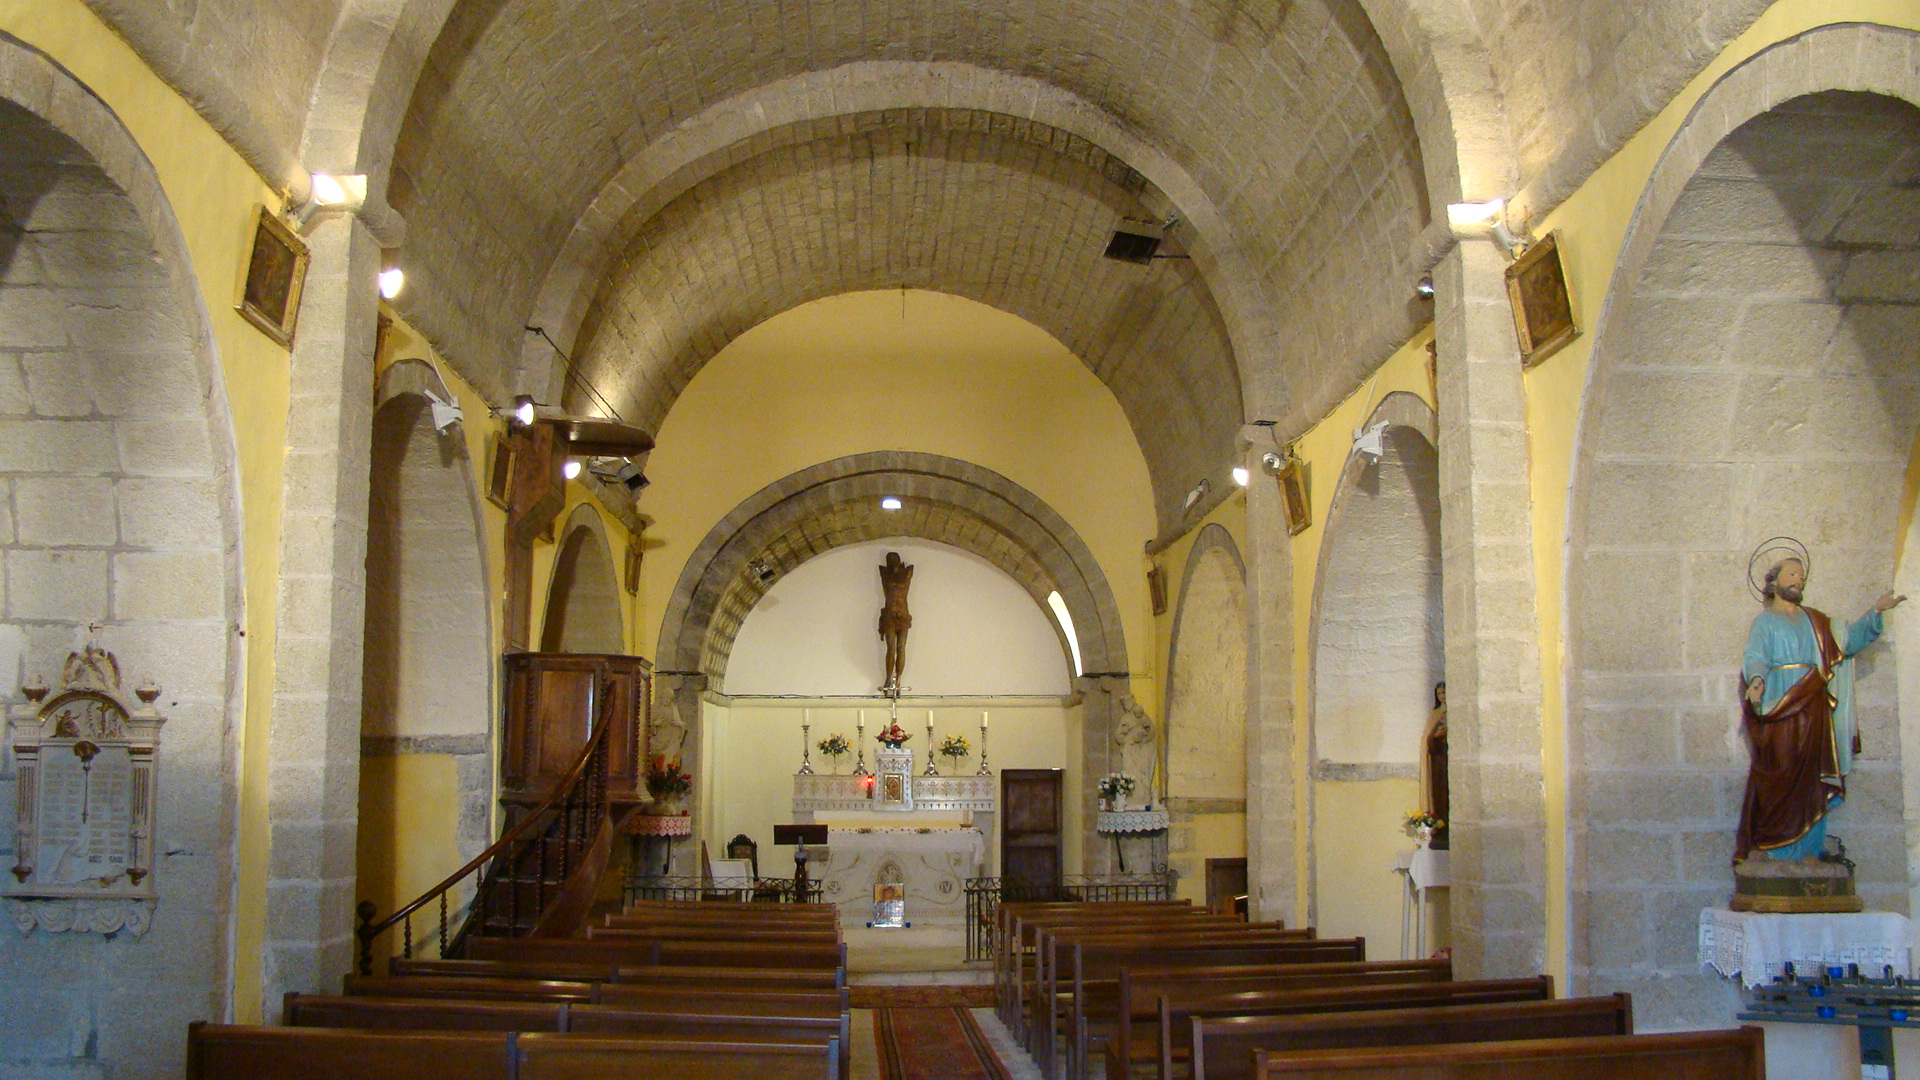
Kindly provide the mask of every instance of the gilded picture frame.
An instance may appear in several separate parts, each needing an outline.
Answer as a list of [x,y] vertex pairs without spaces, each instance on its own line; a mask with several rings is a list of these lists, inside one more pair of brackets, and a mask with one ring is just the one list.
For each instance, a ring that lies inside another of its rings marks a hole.
[[1558,232],[1553,232],[1525,249],[1507,269],[1505,274],[1523,367],[1531,369],[1576,338],[1579,332],[1558,247]]
[[1290,452],[1276,479],[1281,489],[1289,535],[1299,535],[1311,526],[1311,512],[1302,462]]
[[494,434],[491,439],[489,451],[486,496],[488,500],[503,509],[510,509],[515,469],[515,451],[512,441],[502,434]]
[[279,344],[291,348],[294,339],[300,303],[310,256],[306,247],[294,231],[264,206],[259,206],[251,251],[236,310],[249,322]]

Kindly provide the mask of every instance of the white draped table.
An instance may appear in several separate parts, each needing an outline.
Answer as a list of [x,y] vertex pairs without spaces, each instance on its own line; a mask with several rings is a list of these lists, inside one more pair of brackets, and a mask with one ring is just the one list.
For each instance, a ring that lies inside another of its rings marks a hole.
[[1912,926],[1907,917],[1887,912],[1819,914],[1767,914],[1708,908],[1701,911],[1699,926],[1699,960],[1727,977],[1739,977],[1747,986],[1762,986],[1783,974],[1785,964],[1791,962],[1800,976],[1813,974],[1823,967],[1858,964],[1862,974],[1877,978],[1888,965],[1901,977],[1912,976]]
[[860,927],[873,918],[873,886],[896,881],[905,885],[905,918],[912,925],[959,926],[965,922],[965,880],[982,873],[986,847],[982,832],[972,827],[830,827],[825,869],[817,870],[826,900],[840,906],[843,926]]

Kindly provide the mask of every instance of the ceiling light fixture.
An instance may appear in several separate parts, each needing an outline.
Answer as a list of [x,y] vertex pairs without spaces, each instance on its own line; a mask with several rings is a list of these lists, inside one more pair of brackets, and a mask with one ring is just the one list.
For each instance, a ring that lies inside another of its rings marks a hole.
[[1495,241],[1510,259],[1526,246],[1525,240],[1511,231],[1506,220],[1506,202],[1502,197],[1482,202],[1450,204],[1447,208],[1449,229],[1457,239],[1489,238]]
[[378,277],[378,287],[380,295],[387,300],[393,300],[400,294],[404,287],[405,281],[405,273],[399,268],[393,267],[382,271]]
[[583,468],[582,463],[576,459],[568,459],[564,465],[562,470],[564,478],[568,480],[573,480],[579,477]]
[[1250,482],[1250,470],[1243,466],[1234,466],[1231,471],[1231,475],[1237,486],[1244,488],[1248,486]]
[[881,509],[888,511],[896,511],[902,509],[903,503],[898,497],[890,496],[882,498],[880,502]]
[[315,220],[323,214],[356,212],[364,205],[367,191],[367,178],[363,175],[336,176],[331,174],[316,172],[309,174],[308,191],[303,201],[289,208],[287,214],[298,230],[304,233]]
[[515,407],[512,412],[512,417],[520,426],[531,426],[536,418],[535,403],[532,396],[523,394],[515,397]]

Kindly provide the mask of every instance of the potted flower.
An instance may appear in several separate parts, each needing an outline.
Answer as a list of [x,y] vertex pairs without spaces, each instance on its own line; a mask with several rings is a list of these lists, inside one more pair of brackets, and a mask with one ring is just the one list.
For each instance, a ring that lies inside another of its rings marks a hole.
[[1445,822],[1430,811],[1422,811],[1415,813],[1410,813],[1405,816],[1405,826],[1410,835],[1414,837],[1421,848],[1428,847],[1436,830],[1444,826]]
[[1103,809],[1118,811],[1124,808],[1125,798],[1135,790],[1136,780],[1127,773],[1114,772],[1106,775],[1097,783],[1097,791],[1103,803]]
[[649,765],[646,776],[647,789],[654,801],[646,808],[649,813],[658,816],[680,816],[686,814],[686,799],[692,788],[692,776],[682,769],[678,758],[670,761],[663,755],[655,755]]
[[970,754],[971,746],[963,734],[951,734],[944,739],[938,749],[937,753],[950,759],[953,767],[957,768],[960,760]]
[[879,732],[876,740],[890,749],[899,749],[910,738],[910,734],[894,722]]
[[850,743],[842,733],[835,733],[817,743],[817,748],[822,754],[833,761],[836,774],[839,766],[839,759],[851,751]]

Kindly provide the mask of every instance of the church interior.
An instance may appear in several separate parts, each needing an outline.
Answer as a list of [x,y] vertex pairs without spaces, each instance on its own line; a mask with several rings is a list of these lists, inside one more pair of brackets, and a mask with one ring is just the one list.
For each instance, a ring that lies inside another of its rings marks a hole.
[[[1099,966],[1154,937],[1311,963],[1426,966],[1457,986],[1534,981],[1548,998],[1630,1000],[1623,1037],[1682,1056],[1747,1037],[1775,1075],[1852,1077],[1920,1053],[1904,1004],[1837,1020],[1820,981],[1913,977],[1911,915],[1920,891],[1920,682],[1920,531],[1920,5],[1891,0],[0,0],[0,691],[8,709],[0,771],[0,1079],[345,1075],[294,1038],[389,1024],[298,1020],[419,979],[539,976],[590,988],[504,1035],[513,1077],[642,1075],[577,1031],[625,1032],[656,1076],[817,1076],[817,1059],[727,1063],[684,1018],[654,1029],[578,1026],[721,990],[666,982],[668,970],[829,968],[827,1070],[843,1078],[1201,1075],[1202,1007],[1182,1055],[1130,1058],[1126,1004],[1104,1028]],[[1780,826],[1765,741],[1791,710],[1809,810]],[[502,1075],[429,1023],[339,1053],[447,1038],[430,1076]],[[1220,1075],[1281,1076],[1291,1053],[1263,1047]],[[1811,629],[1767,654],[1767,611]],[[1663,1059],[1659,1077],[1764,1075]]]

